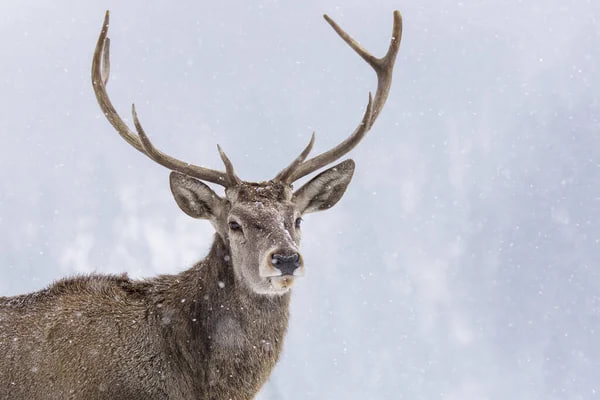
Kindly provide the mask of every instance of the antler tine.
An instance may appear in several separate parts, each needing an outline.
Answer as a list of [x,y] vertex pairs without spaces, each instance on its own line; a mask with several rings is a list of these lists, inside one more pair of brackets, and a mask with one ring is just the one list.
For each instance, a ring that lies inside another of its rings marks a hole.
[[233,165],[225,153],[222,149],[219,144],[217,144],[217,148],[220,156],[226,168],[226,171],[230,186],[231,185],[236,185],[240,183],[241,181],[237,176],[234,171]]
[[312,149],[314,142],[315,138],[315,134],[313,131],[310,141],[306,147],[296,159],[294,159],[290,165],[282,170],[274,179],[283,182],[288,182],[289,177],[294,171],[306,158]]
[[[156,149],[145,132],[139,120],[134,104],[132,104],[132,114],[134,122],[143,150],[142,152],[155,162],[172,170],[180,172],[193,177],[226,186],[230,186],[233,182],[225,176],[222,172],[210,170],[180,161]],[[201,175],[198,172],[198,168],[200,168],[211,173],[211,175],[205,173]]]
[[108,80],[108,70],[103,74],[101,64],[110,66],[108,51],[105,47],[107,37],[109,22],[109,12],[107,10],[101,32],[97,43],[93,58],[92,67],[92,82],[97,100],[105,116],[122,137],[131,145],[139,151],[144,152],[142,147],[137,137],[129,129],[119,116],[113,106],[106,92],[106,84]]
[[345,42],[373,68],[377,74],[378,82],[375,98],[374,107],[374,113],[372,123],[375,121],[387,98],[391,84],[393,68],[400,45],[402,32],[402,19],[399,11],[395,10],[393,14],[394,19],[392,36],[388,50],[384,57],[378,59],[369,53],[334,21],[329,16],[324,15],[325,19]]
[[288,184],[336,160],[353,149],[370,129],[377,118],[387,99],[391,85],[393,68],[400,45],[402,30],[402,20],[400,12],[396,10],[394,14],[393,32],[390,44],[384,57],[376,58],[367,51],[328,16],[324,15],[325,19],[345,42],[369,64],[376,71],[378,82],[374,100],[371,99],[371,94],[369,94],[369,102],[361,123],[348,138],[330,150],[301,163],[297,167],[287,178]]
[[106,90],[110,69],[109,47],[111,42],[107,37],[109,22],[109,12],[107,10],[102,28],[94,53],[92,64],[92,83],[97,100],[105,116],[121,137],[137,150],[141,152],[156,162],[172,170],[177,171],[196,178],[228,187],[231,181],[226,173],[198,166],[181,161],[163,153],[154,147],[145,133],[140,123],[133,105],[132,112],[135,126],[138,134],[133,133],[119,115],[112,104]]
[[289,176],[285,182],[287,183],[291,183],[312,172],[340,158],[359,143],[371,127],[373,118],[373,104],[371,94],[369,92],[369,101],[361,122],[352,134],[340,144],[332,149],[310,159],[300,164]]

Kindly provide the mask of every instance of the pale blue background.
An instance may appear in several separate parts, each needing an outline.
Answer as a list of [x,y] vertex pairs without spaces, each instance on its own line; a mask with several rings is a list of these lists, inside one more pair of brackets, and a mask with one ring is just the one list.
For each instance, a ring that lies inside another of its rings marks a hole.
[[389,101],[372,131],[352,154],[358,169],[345,197],[333,210],[305,217],[303,250],[308,273],[294,291],[291,323],[282,359],[259,399],[591,399],[600,397],[600,97],[600,3],[596,1],[313,1],[291,2],[25,1],[5,0],[0,3],[0,294],[9,295],[41,289],[60,276],[89,272],[124,272],[138,278],[180,271],[205,255],[213,232],[209,223],[194,221],[178,210],[168,188],[167,171],[146,159],[118,137],[99,110],[90,83],[90,63],[105,9],[111,8],[112,67],[109,92],[120,113],[129,120],[130,103],[135,101],[143,124],[157,146],[177,157],[220,169],[216,143],[223,145],[244,180],[268,180],[305,146],[312,130],[317,130],[317,153],[341,141],[360,120],[369,92],[375,88],[375,75],[332,31],[320,16],[326,11],[374,53],[382,55],[389,40],[394,8],[404,15],[404,34]]

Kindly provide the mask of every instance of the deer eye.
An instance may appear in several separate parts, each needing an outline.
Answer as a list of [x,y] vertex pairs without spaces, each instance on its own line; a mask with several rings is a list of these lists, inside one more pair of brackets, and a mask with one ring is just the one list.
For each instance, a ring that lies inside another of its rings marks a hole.
[[296,219],[295,222],[295,226],[296,228],[300,228],[302,220],[302,218],[300,217]]
[[234,221],[230,221],[229,224],[229,228],[233,231],[241,231],[242,229],[240,224]]

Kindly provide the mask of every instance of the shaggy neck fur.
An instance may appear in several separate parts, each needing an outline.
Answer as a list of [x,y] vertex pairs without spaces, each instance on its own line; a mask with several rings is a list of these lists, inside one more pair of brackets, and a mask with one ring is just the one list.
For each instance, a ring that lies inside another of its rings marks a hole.
[[[154,307],[156,323],[165,332],[162,337],[174,339],[171,345],[173,353],[182,352],[182,360],[186,360],[180,368],[189,368],[192,375],[200,374],[208,398],[220,399],[229,396],[236,398],[252,398],[268,377],[280,354],[284,335],[287,328],[289,312],[289,294],[281,296],[263,296],[253,293],[243,284],[236,281],[228,250],[220,237],[216,235],[209,254],[204,260],[189,270],[175,276],[163,276],[150,281],[150,292]],[[240,391],[245,392],[246,396],[240,396]]]
[[245,284],[236,280],[228,248],[219,235],[215,235],[212,247],[207,257],[192,268],[178,275],[158,277],[148,282],[148,292],[153,303],[155,324],[162,330],[162,336],[173,357],[179,361],[178,369],[190,371],[183,376],[200,377],[198,386],[191,381],[179,383],[184,386],[190,385],[193,392],[201,393],[211,399],[252,399],[270,374],[280,354],[289,316],[289,293],[282,296],[267,296],[254,294]]

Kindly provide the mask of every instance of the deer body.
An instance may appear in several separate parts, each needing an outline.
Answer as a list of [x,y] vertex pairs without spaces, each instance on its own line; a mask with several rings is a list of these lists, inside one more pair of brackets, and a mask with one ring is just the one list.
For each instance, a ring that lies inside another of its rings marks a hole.
[[[128,143],[154,161],[170,169],[170,189],[180,209],[193,218],[209,220],[217,233],[208,256],[192,268],[177,275],[166,275],[147,280],[133,281],[121,276],[95,275],[62,280],[42,291],[27,295],[0,299],[0,399],[20,400],[55,399],[108,399],[112,400],[159,399],[248,400],[253,398],[268,377],[280,354],[288,322],[290,288],[304,272],[304,263],[299,251],[302,215],[331,208],[341,199],[352,177],[355,165],[348,159],[320,173],[295,191],[293,182],[335,161],[355,147],[370,129],[385,103],[391,83],[392,70],[400,42],[401,16],[395,11],[392,40],[384,58],[374,58],[329,18],[324,16],[334,29],[377,73],[378,83],[374,99],[370,95],[365,114],[354,132],[337,146],[307,160],[314,142],[314,133],[306,149],[271,180],[258,183],[242,181],[235,173],[231,162],[218,146],[225,168],[225,173],[177,160],[155,148],[144,131],[133,106],[132,111],[136,133],[132,131],[115,111],[106,91],[110,69],[107,13],[96,47],[92,64],[92,83],[100,107],[111,124]],[[224,186],[224,197],[215,193],[204,181]]]
[[0,368],[0,399],[252,399],[269,375],[280,354],[288,319],[289,293],[274,297],[260,296],[236,284],[231,266],[226,264],[229,254],[221,239],[216,237],[209,255],[194,267],[178,275],[167,275],[144,281],[133,281],[117,276],[90,276],[63,280],[40,292],[0,300],[0,352],[5,364],[10,362],[11,368]]

